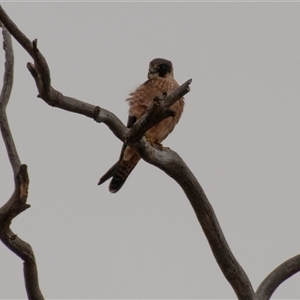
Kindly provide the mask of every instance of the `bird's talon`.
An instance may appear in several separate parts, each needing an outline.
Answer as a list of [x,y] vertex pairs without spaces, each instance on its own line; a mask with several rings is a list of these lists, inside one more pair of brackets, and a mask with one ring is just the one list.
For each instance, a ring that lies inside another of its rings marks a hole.
[[146,138],[146,140],[150,143],[152,147],[156,147],[155,146],[159,148],[161,150],[163,150],[163,145],[156,140],[152,138]]
[[154,147],[155,141],[153,138],[146,138],[146,140],[150,143],[152,147]]
[[158,143],[156,144],[161,151],[162,151],[164,147],[163,146],[161,143]]

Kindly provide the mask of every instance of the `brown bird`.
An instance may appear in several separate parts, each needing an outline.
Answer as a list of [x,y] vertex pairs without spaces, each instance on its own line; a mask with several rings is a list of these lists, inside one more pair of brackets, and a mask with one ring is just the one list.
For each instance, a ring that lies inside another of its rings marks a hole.
[[[129,103],[129,116],[127,126],[128,128],[132,127],[135,122],[140,119],[147,109],[154,97],[162,97],[165,93],[169,94],[179,86],[173,76],[173,69],[171,61],[160,58],[156,58],[149,63],[148,80],[130,94],[127,100]],[[117,192],[122,186],[131,172],[134,168],[140,159],[139,154],[133,149],[125,144],[123,144],[119,160],[100,178],[98,185],[99,185],[112,177],[109,187],[109,191],[113,193]],[[159,123],[151,128],[145,133],[145,137],[153,144],[160,144],[173,130],[180,118],[183,110],[184,100],[182,97],[169,108],[176,113],[174,117],[169,117],[163,120]]]

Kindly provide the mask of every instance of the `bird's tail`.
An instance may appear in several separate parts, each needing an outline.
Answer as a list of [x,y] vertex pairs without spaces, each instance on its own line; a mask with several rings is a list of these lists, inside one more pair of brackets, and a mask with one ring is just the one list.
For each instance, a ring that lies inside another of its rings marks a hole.
[[136,165],[140,159],[140,156],[136,153],[128,160],[124,160],[122,159],[113,165],[100,179],[98,183],[98,185],[102,184],[110,178],[112,177],[112,179],[109,186],[109,190],[111,193],[115,193],[120,190],[129,175]]

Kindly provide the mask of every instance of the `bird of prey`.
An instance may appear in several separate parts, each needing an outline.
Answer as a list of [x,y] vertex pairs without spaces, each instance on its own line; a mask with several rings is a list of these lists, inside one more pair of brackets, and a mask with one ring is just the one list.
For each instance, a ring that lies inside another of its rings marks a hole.
[[[127,126],[128,128],[132,127],[135,122],[145,113],[153,98],[157,97],[161,97],[166,93],[168,94],[175,90],[179,86],[173,76],[173,67],[171,61],[160,58],[156,58],[151,61],[149,65],[148,80],[146,81],[133,92],[129,96],[127,100],[129,104],[129,116]],[[139,154],[133,149],[125,144],[124,144],[118,161],[100,178],[98,185],[99,185],[112,177],[109,187],[109,191],[113,193],[117,192],[123,185],[129,175],[140,159]],[[176,115],[167,118],[151,128],[145,133],[145,137],[153,144],[159,144],[171,133],[181,116],[184,104],[184,99],[182,97],[169,108],[174,111]]]

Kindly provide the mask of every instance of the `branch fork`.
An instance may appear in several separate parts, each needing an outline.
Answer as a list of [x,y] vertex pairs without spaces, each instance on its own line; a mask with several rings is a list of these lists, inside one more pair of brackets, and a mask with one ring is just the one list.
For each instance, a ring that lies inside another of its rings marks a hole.
[[[6,62],[5,63],[4,82],[0,97],[0,128],[12,168],[14,174],[15,188],[13,193],[9,200],[0,208],[0,239],[7,247],[24,261],[24,276],[26,289],[29,300],[44,300],[43,296],[39,288],[37,268],[33,251],[30,245],[22,240],[17,235],[13,233],[10,227],[12,220],[18,215],[30,207],[30,206],[27,202],[29,182],[29,178],[26,165],[22,164],[19,158],[9,126],[6,113],[6,107],[8,103],[13,84],[13,74],[14,58],[11,37],[4,24],[2,31],[4,42],[3,46],[5,53]],[[0,6],[0,15],[3,9]]]
[[[177,153],[167,148],[160,151],[150,145],[143,137],[146,131],[164,119],[175,114],[170,109],[171,105],[190,91],[191,78],[173,92],[160,98],[155,98],[144,115],[129,129],[111,112],[103,108],[63,95],[51,86],[50,71],[45,59],[37,47],[37,40],[30,41],[17,27],[0,6],[0,20],[11,34],[34,60],[34,64],[28,63],[27,67],[35,80],[40,98],[50,105],[91,118],[100,123],[105,123],[117,138],[135,148],[145,161],[158,167],[171,177],[181,186],[192,206],[199,222],[204,232],[217,262],[224,275],[234,290],[238,298],[244,300],[265,300],[269,299],[278,286],[289,277],[300,271],[300,255],[296,256],[284,262],[270,273],[255,292],[248,277],[232,253],[223,233],[213,209],[199,183],[187,166]],[[7,138],[7,133],[5,109],[1,109],[6,106],[8,100],[7,96],[2,97],[2,95],[9,95],[11,86],[7,84],[8,89],[1,92],[1,96],[4,100],[0,100],[0,121],[3,120],[0,128],[5,130],[4,139],[9,147],[7,151],[13,168],[17,186],[19,179],[22,187],[17,188],[9,201],[0,210],[0,237],[7,246],[24,260],[24,269],[27,291],[29,299],[44,299],[38,287],[36,266],[32,250],[29,245],[21,240],[9,230],[3,236],[3,213],[15,197],[22,195],[20,202],[26,203],[28,185],[29,181],[26,180],[27,168],[20,163],[11,137]],[[10,82],[8,77],[5,77],[6,82]],[[15,239],[13,243],[7,241]],[[23,248],[23,252],[18,251]]]

